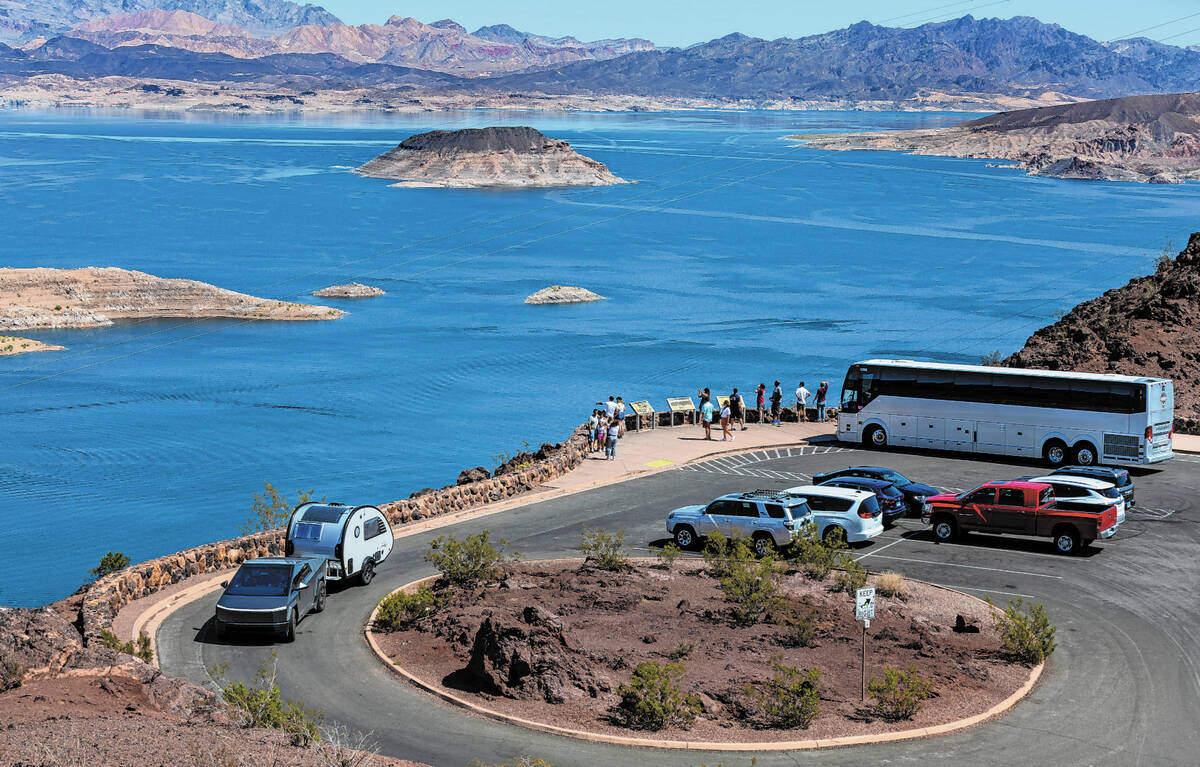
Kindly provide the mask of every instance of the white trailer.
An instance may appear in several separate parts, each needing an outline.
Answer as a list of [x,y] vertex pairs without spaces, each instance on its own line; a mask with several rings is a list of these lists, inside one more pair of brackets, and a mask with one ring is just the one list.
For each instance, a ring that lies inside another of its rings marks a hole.
[[391,552],[393,545],[393,534],[385,514],[377,507],[366,505],[354,507],[338,503],[307,502],[299,505],[292,513],[287,526],[285,549],[287,556],[324,557],[328,560],[328,580],[335,581],[357,576],[363,585],[370,583],[377,568]]

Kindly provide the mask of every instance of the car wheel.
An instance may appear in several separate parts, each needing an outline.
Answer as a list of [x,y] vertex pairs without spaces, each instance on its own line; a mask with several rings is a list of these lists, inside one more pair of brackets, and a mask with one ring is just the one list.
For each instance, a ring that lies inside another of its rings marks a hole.
[[368,559],[363,563],[359,578],[362,585],[365,586],[370,584],[374,577],[374,560]]
[[1045,446],[1043,450],[1043,456],[1046,462],[1051,466],[1056,468],[1065,465],[1068,457],[1068,453],[1067,446],[1062,442],[1058,440],[1050,440]]
[[679,548],[686,550],[692,549],[696,544],[696,535],[694,529],[688,525],[679,525],[674,532],[674,539]]
[[885,448],[888,444],[886,431],[881,427],[877,426],[873,426],[868,428],[864,434],[863,440],[864,444],[877,449]]
[[845,529],[836,525],[828,526],[822,535],[822,540],[826,543],[830,544],[835,543],[845,543],[847,537]]
[[1082,547],[1080,537],[1076,529],[1072,527],[1064,527],[1056,531],[1054,537],[1054,542],[1056,550],[1060,553],[1066,555],[1078,554]]
[[313,606],[312,612],[320,612],[325,609],[327,594],[327,586],[325,581],[321,581]]
[[770,535],[760,533],[755,535],[753,539],[753,549],[756,556],[763,557],[776,552],[777,547],[773,539]]
[[935,538],[939,541],[948,542],[955,540],[958,532],[956,523],[949,517],[943,515],[935,518],[932,527]]
[[295,638],[298,621],[298,611],[294,608],[293,608],[287,625],[284,630],[282,640],[288,643],[293,642]]
[[1076,465],[1083,466],[1094,466],[1098,462],[1098,458],[1095,447],[1091,443],[1085,442],[1075,445],[1074,456],[1074,461]]

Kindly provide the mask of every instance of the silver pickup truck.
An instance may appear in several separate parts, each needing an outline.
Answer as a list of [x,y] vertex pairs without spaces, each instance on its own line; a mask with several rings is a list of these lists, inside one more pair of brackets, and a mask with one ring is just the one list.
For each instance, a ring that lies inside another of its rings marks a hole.
[[327,561],[318,557],[271,557],[245,561],[231,580],[221,583],[225,590],[215,608],[214,627],[217,638],[223,639],[230,629],[272,631],[286,642],[294,641],[297,625],[310,612],[319,612],[324,609],[327,595]]
[[666,528],[680,548],[689,549],[696,547],[700,539],[717,530],[727,536],[739,534],[750,539],[756,554],[760,556],[791,545],[804,522],[811,521],[811,513],[804,497],[774,490],[756,490],[748,492],[724,495],[705,505],[686,506],[671,511],[666,517]]

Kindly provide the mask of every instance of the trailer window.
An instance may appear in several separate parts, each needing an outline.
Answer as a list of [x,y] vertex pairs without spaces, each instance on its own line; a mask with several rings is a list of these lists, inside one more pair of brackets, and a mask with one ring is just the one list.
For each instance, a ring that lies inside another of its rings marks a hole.
[[384,533],[386,529],[383,519],[376,517],[367,520],[364,524],[364,540],[369,540]]
[[323,525],[318,523],[311,523],[299,522],[293,526],[293,540],[320,540],[322,532]]
[[337,523],[347,511],[346,507],[322,505],[318,505],[307,508],[303,516],[303,521],[321,523]]

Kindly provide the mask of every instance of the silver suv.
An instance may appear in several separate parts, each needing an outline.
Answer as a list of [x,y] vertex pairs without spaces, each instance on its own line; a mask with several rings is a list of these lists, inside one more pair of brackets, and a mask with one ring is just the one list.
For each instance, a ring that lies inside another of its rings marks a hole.
[[687,549],[696,548],[700,539],[716,530],[727,536],[741,535],[750,539],[755,553],[760,556],[788,546],[795,540],[803,523],[811,520],[811,512],[803,496],[772,490],[756,490],[748,492],[723,495],[706,505],[685,506],[671,511],[666,517],[666,528],[680,548]]

